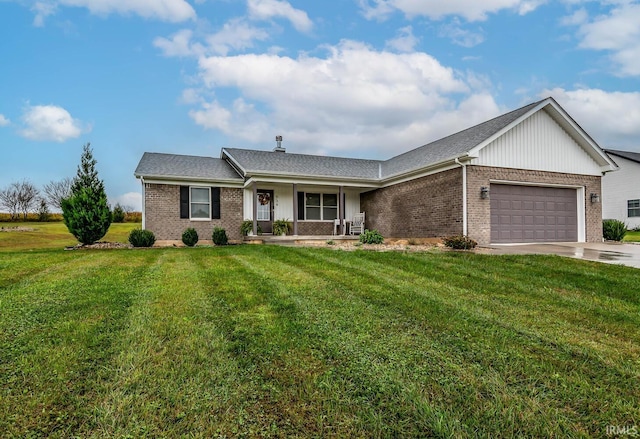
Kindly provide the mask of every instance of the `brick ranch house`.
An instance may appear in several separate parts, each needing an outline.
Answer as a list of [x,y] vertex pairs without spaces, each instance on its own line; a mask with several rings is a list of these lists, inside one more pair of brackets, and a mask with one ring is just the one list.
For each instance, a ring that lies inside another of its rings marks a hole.
[[135,172],[143,187],[143,228],[153,231],[159,240],[179,240],[185,228],[194,227],[202,239],[210,238],[213,227],[224,227],[230,239],[241,240],[240,227],[244,220],[252,220],[254,233],[259,225],[264,233],[270,233],[274,219],[286,219],[293,222],[293,235],[332,235],[337,218],[339,231],[345,233],[346,223],[356,212],[365,212],[365,228],[378,230],[387,238],[421,238],[465,234],[482,244],[517,242],[597,242],[602,240],[601,177],[618,167],[554,99],[548,97],[470,128],[386,160],[371,160],[286,153],[280,142],[273,151],[222,148],[220,158],[153,153],[144,153]]

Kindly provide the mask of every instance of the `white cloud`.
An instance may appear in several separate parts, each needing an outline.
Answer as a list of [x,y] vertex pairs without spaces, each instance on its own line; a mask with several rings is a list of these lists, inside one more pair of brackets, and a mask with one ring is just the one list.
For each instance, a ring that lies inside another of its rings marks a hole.
[[640,3],[626,3],[615,6],[607,15],[599,16],[587,23],[584,15],[566,19],[566,24],[580,24],[578,34],[581,39],[579,47],[586,49],[609,51],[612,59],[618,68],[614,73],[620,76],[640,76],[640,25]]
[[562,18],[560,22],[562,25],[569,26],[577,26],[583,24],[587,22],[589,17],[586,8],[580,8],[572,13],[571,15]]
[[101,15],[108,15],[113,13],[126,15],[133,14],[149,19],[155,19],[170,22],[181,22],[196,19],[195,9],[185,0],[44,0],[35,2],[31,9],[36,14],[34,21],[34,26],[42,26],[46,17],[53,14],[61,6],[87,8],[92,14]]
[[192,56],[197,57],[211,54],[226,55],[231,51],[239,51],[253,47],[254,41],[263,41],[269,38],[269,34],[265,30],[253,26],[242,19],[232,19],[223,25],[222,30],[204,37],[206,44],[202,44],[193,40],[194,32],[188,29],[184,29],[172,34],[169,38],[159,37],[155,38],[153,44],[162,51],[164,56],[173,57],[187,57]]
[[400,11],[409,17],[424,16],[433,19],[440,19],[446,16],[460,16],[469,21],[476,21],[485,20],[488,14],[497,12],[506,9],[511,9],[523,15],[532,11],[546,1],[544,0],[450,0],[446,1],[438,0],[358,0],[366,19],[384,19],[395,11]]
[[54,3],[43,1],[36,1],[31,8],[31,11],[35,13],[35,16],[33,22],[33,26],[40,27],[44,26],[44,22],[47,17],[55,13],[56,9],[56,5]]
[[313,23],[309,18],[306,12],[293,8],[289,2],[282,0],[248,0],[248,7],[249,15],[252,19],[267,20],[276,17],[283,17],[290,21],[293,26],[300,32],[307,32],[311,31],[313,27]]
[[129,192],[109,199],[110,204],[113,206],[118,203],[123,207],[127,208],[131,208],[139,212],[142,210],[142,197],[141,193],[137,192]]
[[158,37],[154,39],[153,44],[162,51],[165,56],[172,57],[182,57],[203,55],[205,53],[205,49],[200,43],[192,43],[191,40],[193,33],[190,29],[183,29],[173,34],[170,38]]
[[609,92],[598,89],[580,89],[571,91],[560,88],[545,90],[540,97],[553,96],[592,137],[604,148],[632,148],[638,151],[638,138],[640,138],[640,92]]
[[440,27],[439,36],[451,39],[452,42],[463,47],[470,48],[482,43],[484,40],[484,35],[480,32],[474,32],[469,30],[463,29],[459,19],[454,18],[451,23],[445,24]]
[[10,120],[7,118],[2,114],[0,114],[0,127],[8,126],[10,124]]
[[286,136],[297,152],[354,153],[370,156],[373,149],[387,156],[405,150],[497,115],[499,110],[492,97],[484,91],[485,83],[475,77],[463,75],[440,64],[436,59],[425,53],[399,54],[375,51],[360,43],[344,41],[337,46],[327,47],[328,54],[325,58],[302,55],[293,58],[271,54],[203,57],[199,60],[200,74],[205,87],[236,89],[240,96],[230,104],[217,100],[206,102],[190,112],[192,119],[204,128],[218,130],[232,137],[255,143],[263,143],[272,137],[276,131]]
[[199,90],[192,88],[186,88],[182,93],[178,103],[180,103],[188,105],[192,105],[197,104],[205,102],[204,101]]
[[233,19],[224,24],[223,28],[218,32],[207,37],[206,39],[210,49],[214,54],[227,55],[230,50],[241,50],[252,47],[255,40],[262,41],[266,40],[270,36],[265,30],[254,27],[242,19]]
[[386,47],[395,50],[399,52],[412,52],[419,41],[419,39],[413,35],[412,26],[407,26],[399,29],[397,37],[386,42]]
[[20,130],[20,134],[24,137],[32,140],[43,141],[47,141],[64,142],[70,139],[79,137],[83,132],[87,132],[91,130],[90,126],[85,127],[81,121],[73,118],[68,111],[61,107],[52,105],[37,105],[28,107],[22,117],[24,127]]

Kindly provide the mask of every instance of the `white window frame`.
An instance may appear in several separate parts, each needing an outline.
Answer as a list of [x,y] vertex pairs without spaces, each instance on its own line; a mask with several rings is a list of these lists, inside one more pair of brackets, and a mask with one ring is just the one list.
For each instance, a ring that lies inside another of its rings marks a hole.
[[[640,217],[640,199],[634,199],[632,200],[627,200],[627,217],[631,218],[635,218]],[[631,206],[631,203],[637,204],[635,206]],[[631,214],[633,209],[635,211],[633,215]]]
[[[340,218],[340,197],[338,193],[328,192],[308,192],[304,191],[304,215],[305,221],[314,221],[316,222],[321,221],[332,222],[336,219],[324,219],[324,195],[335,195],[336,197],[337,203],[335,207],[336,209],[336,218]],[[309,206],[315,208],[320,207],[320,219],[307,219],[307,194],[318,194],[320,197],[320,206]],[[332,208],[334,206],[327,206]]]
[[[205,186],[189,186],[189,216],[191,221],[211,221],[212,208],[211,203],[211,187]],[[195,204],[203,204],[201,205],[208,204],[208,218],[194,218],[192,215],[192,206],[194,203],[192,200],[192,189],[207,189],[208,193],[208,203],[195,202]]]

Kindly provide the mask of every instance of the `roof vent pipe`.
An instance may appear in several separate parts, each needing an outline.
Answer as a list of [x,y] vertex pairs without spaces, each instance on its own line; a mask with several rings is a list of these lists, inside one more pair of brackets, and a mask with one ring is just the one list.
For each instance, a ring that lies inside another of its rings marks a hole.
[[276,136],[276,146],[273,151],[276,152],[286,152],[286,150],[283,146],[282,148],[282,142],[283,138],[281,135],[277,135],[279,136]]

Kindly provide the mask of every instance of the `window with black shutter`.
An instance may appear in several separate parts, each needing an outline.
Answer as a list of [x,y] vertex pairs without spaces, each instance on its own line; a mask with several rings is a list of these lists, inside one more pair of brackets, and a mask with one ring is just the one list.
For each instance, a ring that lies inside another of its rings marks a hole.
[[189,218],[189,186],[180,186],[180,218]]
[[211,219],[221,219],[220,198],[220,187],[212,187],[211,190]]
[[221,218],[220,198],[221,188],[215,187],[180,186],[180,218],[195,220],[208,220]]

